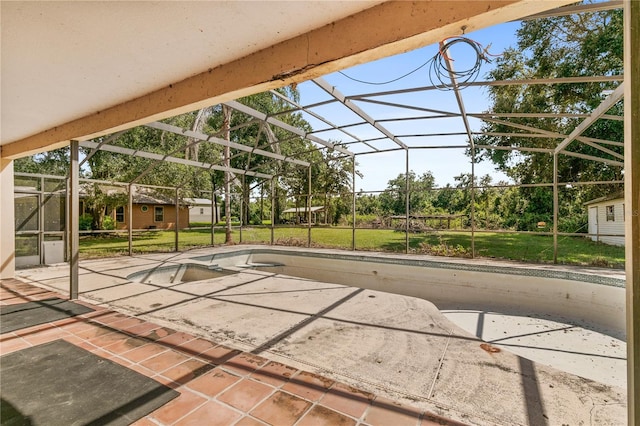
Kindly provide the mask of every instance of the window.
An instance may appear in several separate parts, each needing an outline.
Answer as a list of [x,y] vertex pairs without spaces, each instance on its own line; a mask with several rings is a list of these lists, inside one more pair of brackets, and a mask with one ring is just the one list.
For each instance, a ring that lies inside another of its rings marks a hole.
[[614,205],[609,205],[611,206],[606,206],[606,221],[615,221]]
[[154,206],[154,221],[157,222],[163,222],[164,220],[164,208],[160,206],[156,206],[155,208]]
[[200,208],[200,215],[204,215],[204,208]]
[[122,206],[116,208],[116,222],[123,223],[125,222],[125,218],[124,207]]

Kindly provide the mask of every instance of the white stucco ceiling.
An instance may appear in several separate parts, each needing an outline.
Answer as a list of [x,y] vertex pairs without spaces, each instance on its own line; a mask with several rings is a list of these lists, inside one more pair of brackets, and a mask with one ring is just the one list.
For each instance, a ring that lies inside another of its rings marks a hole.
[[376,1],[91,1],[84,2],[68,1],[1,1],[1,112],[0,143],[6,144],[145,94],[308,31],[380,3]]

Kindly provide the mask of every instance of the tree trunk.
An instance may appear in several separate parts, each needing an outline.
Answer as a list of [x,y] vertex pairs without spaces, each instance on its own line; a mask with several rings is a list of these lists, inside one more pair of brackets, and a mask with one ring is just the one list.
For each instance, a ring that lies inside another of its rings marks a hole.
[[[225,200],[225,213],[226,223],[225,230],[226,234],[225,241],[226,244],[232,244],[231,221],[231,204],[230,186],[231,174],[227,169],[225,172],[224,186]],[[222,106],[223,116],[223,129],[225,132],[225,139],[230,142],[230,131],[231,109],[225,105]],[[224,166],[229,169],[230,166],[230,150],[229,146],[224,146]]]

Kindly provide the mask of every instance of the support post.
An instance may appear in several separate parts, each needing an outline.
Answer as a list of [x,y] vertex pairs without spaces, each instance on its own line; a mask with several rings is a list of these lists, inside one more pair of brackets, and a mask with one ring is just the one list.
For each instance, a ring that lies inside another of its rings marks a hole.
[[211,246],[214,246],[215,241],[214,236],[215,229],[216,217],[215,193],[213,189],[213,185],[212,184],[211,199],[211,227],[210,225],[211,238],[210,242]]
[[69,297],[72,301],[78,298],[79,290],[79,142],[73,139],[70,143],[70,171],[69,175],[70,189],[70,207],[69,211],[70,217],[69,223],[70,227],[70,284]]
[[175,242],[174,246],[175,250],[173,251],[178,252],[179,250],[179,196],[179,188],[176,188],[175,193]]
[[0,157],[0,229],[2,237],[0,240],[0,279],[5,279],[14,278],[15,274],[15,221],[14,217],[15,213],[14,208],[14,173],[13,160]]
[[127,208],[128,216],[127,214],[128,230],[128,255],[133,257],[133,244],[132,246],[133,233],[133,184],[129,184],[128,189],[128,204]]
[[312,176],[311,165],[308,168],[308,184],[307,207],[307,222],[308,232],[307,247],[311,247],[311,191],[312,193],[311,180]]
[[354,252],[356,249],[356,172],[355,174],[356,169],[356,165],[355,154],[352,158],[352,207],[352,241],[351,248]]
[[271,178],[271,216],[270,239],[270,245],[274,245],[274,238],[275,216],[275,181],[274,183],[275,178]]
[[405,253],[409,254],[409,222],[410,196],[409,192],[410,188],[409,181],[409,150],[405,149],[406,158],[405,161],[405,223]]
[[558,263],[557,259],[558,253],[558,217],[559,211],[558,176],[558,154],[554,152],[553,157],[553,260],[554,264]]
[[242,175],[242,187],[240,192],[239,213],[239,243],[241,244],[243,241],[243,228],[245,213],[244,215],[245,204],[244,206],[245,196],[245,191],[246,185],[245,183],[246,175]]
[[624,0],[624,73],[625,77],[624,102],[625,203],[625,238],[626,294],[627,352],[627,367],[628,425],[640,426],[640,81],[637,77],[640,73],[640,56],[636,53],[640,51],[640,2],[632,0]]

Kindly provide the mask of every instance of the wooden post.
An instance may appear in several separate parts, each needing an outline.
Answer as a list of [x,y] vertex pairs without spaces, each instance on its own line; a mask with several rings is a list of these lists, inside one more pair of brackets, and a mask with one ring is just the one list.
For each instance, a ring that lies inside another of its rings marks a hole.
[[625,201],[625,216],[626,301],[627,343],[627,366],[628,424],[632,426],[640,426],[640,82],[638,78],[640,71],[640,2],[633,0],[624,0],[624,7],[624,109]]

